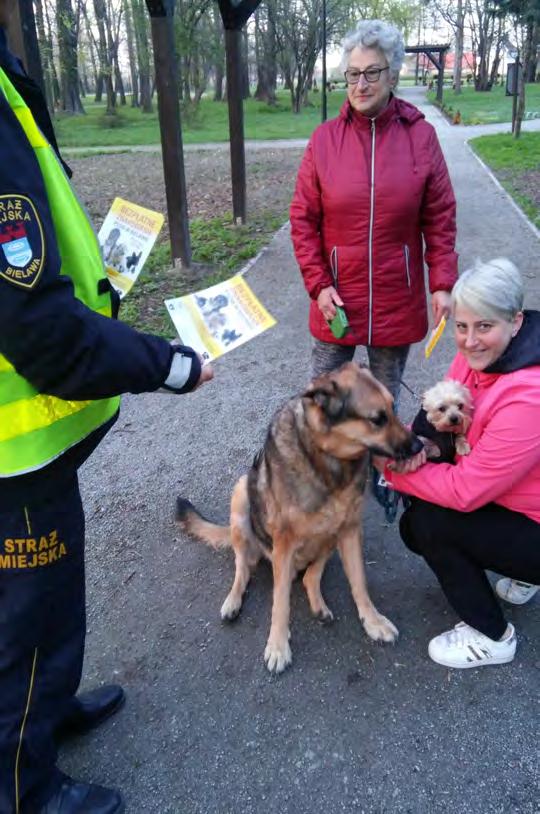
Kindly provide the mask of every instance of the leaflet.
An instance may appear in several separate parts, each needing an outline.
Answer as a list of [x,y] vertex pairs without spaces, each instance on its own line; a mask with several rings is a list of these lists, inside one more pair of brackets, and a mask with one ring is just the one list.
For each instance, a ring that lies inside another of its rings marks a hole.
[[205,361],[210,361],[243,344],[277,323],[256,297],[242,276],[236,275],[228,280],[205,289],[178,298],[165,300],[165,304],[179,336],[183,344],[190,346],[200,353]]
[[138,276],[152,248],[164,222],[164,216],[158,213],[116,197],[103,223],[98,235],[107,274],[111,283],[122,298],[129,292]]

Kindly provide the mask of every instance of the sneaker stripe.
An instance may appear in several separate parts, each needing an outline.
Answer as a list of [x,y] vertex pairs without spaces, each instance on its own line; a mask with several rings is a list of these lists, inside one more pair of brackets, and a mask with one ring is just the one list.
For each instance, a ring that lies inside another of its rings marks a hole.
[[[476,660],[480,661],[484,660],[482,659],[485,657],[475,650],[473,646],[469,644],[468,647],[469,651],[473,654],[476,659]],[[489,652],[482,650],[481,652],[485,654],[485,656],[489,657]]]

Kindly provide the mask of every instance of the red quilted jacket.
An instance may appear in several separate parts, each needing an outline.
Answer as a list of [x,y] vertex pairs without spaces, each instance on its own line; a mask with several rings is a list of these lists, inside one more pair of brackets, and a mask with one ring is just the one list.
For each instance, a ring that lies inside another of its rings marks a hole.
[[[445,161],[435,131],[416,107],[393,96],[384,111],[374,120],[357,114],[346,101],[337,118],[318,127],[312,136],[301,163],[290,211],[292,237],[295,253],[311,302],[309,324],[312,335],[324,341],[379,346],[391,346],[419,342],[425,335],[428,327],[424,275],[424,239],[430,291],[451,290],[457,276],[455,200]],[[351,329],[345,338],[338,340],[332,335],[315,301],[321,289],[334,284],[332,269],[337,273],[337,289],[344,302]]]

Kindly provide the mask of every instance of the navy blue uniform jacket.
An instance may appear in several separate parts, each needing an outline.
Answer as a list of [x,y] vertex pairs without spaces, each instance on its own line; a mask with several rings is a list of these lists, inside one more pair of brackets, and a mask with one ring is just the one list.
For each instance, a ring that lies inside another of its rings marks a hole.
[[[139,332],[121,322],[96,314],[76,299],[70,278],[60,274],[60,259],[46,193],[37,160],[4,96],[0,93],[0,196],[23,195],[32,201],[42,226],[45,246],[45,264],[33,288],[23,288],[0,274],[0,351],[38,391],[65,399],[82,400],[103,398],[124,393],[140,393],[158,389],[168,377],[174,351],[165,339]],[[22,501],[39,500],[56,491],[93,450],[115,419],[38,472],[0,480],[0,508],[15,508]],[[12,76],[14,72],[13,56],[6,51],[4,31],[0,28],[0,66]]]

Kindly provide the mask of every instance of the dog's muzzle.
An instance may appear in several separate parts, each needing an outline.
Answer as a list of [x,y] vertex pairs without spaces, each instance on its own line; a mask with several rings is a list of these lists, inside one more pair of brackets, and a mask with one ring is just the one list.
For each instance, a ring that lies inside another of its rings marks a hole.
[[395,460],[403,460],[411,457],[421,452],[424,447],[423,442],[415,435],[411,433],[411,439],[403,445],[395,455]]

